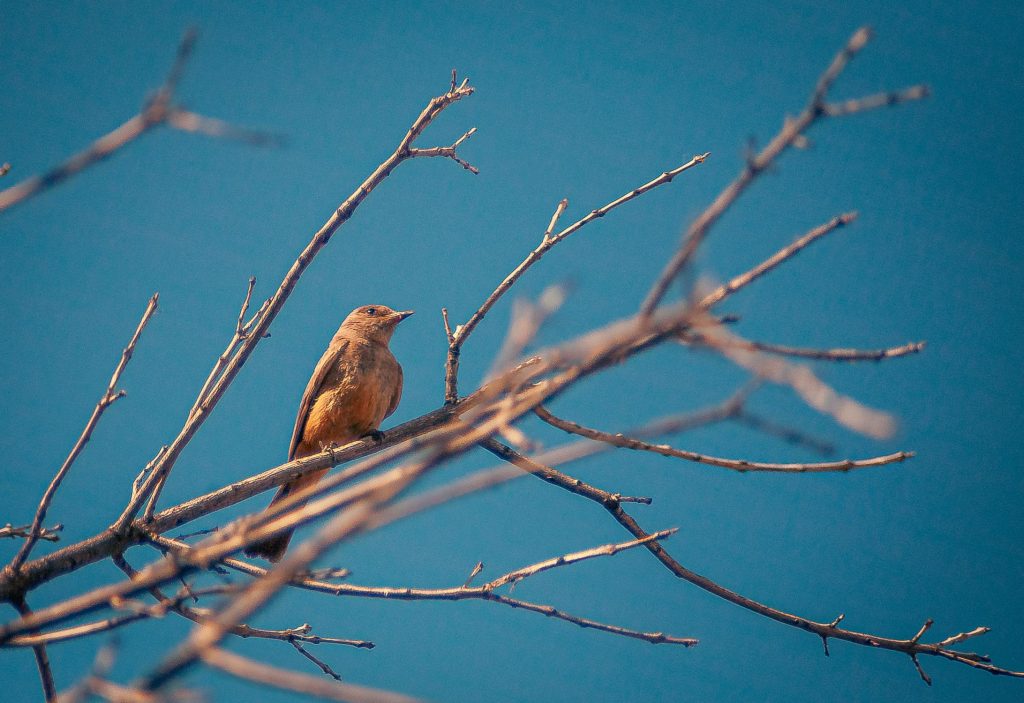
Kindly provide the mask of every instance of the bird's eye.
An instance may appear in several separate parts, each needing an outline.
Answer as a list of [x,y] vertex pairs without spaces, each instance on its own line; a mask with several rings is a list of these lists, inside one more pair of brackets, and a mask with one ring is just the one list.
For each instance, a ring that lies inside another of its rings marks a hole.
[[377,309],[374,307],[369,307],[365,311],[367,315],[372,316],[376,316],[377,314]]

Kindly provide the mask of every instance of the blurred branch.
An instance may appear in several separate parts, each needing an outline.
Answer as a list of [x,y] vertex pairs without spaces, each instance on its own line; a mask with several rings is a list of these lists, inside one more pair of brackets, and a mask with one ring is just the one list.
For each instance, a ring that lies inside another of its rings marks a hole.
[[[338,644],[368,649],[374,648],[374,644],[368,641],[325,637],[311,634],[312,625],[305,623],[295,628],[275,630],[253,627],[246,624],[239,624],[230,628],[230,633],[241,638],[252,638],[285,641],[290,643],[305,642],[313,644]],[[184,606],[184,598],[195,596],[186,589],[173,598],[168,597],[157,587],[151,587],[149,592],[167,612],[173,612],[195,623],[202,623],[214,614],[210,609]],[[138,573],[126,560],[123,555],[114,555],[113,562],[130,578],[135,578]]]
[[201,133],[215,137],[235,140],[258,146],[276,145],[281,142],[280,137],[257,131],[234,126],[226,122],[185,110],[174,102],[175,93],[185,67],[193,52],[197,36],[196,29],[190,29],[185,34],[178,48],[176,59],[164,83],[143,106],[140,112],[107,134],[94,141],[88,148],[74,155],[47,173],[24,180],[0,192],[0,211],[5,210],[58,184],[103,160],[158,126],[164,125],[183,131]]
[[[462,586],[443,588],[382,587],[351,584],[337,584],[332,591],[332,595],[390,600],[415,601],[421,600],[442,601],[483,600],[532,611],[580,626],[653,643],[679,644],[689,647],[698,643],[695,639],[674,637],[660,633],[642,632],[578,617],[552,607],[516,599],[494,592],[504,585],[514,585],[531,576],[550,570],[598,557],[609,556],[643,545],[645,540],[631,540],[626,542],[609,544],[549,559],[511,571],[477,587]],[[373,529],[470,493],[476,492],[504,481],[522,476],[522,472],[504,472],[484,471],[437,491],[438,495],[430,494],[425,501],[420,497],[406,500],[409,505],[396,504],[395,509],[383,512],[366,527]],[[655,533],[646,540],[665,539],[677,530],[673,529]]]
[[210,666],[242,679],[279,689],[323,699],[348,703],[415,703],[419,700],[396,693],[349,684],[337,681],[332,682],[319,678],[273,666],[231,653],[219,647],[211,647],[203,651],[202,656],[203,662]]
[[777,384],[790,386],[803,400],[807,405],[822,413],[829,415],[836,421],[849,429],[877,439],[887,439],[895,433],[897,423],[891,415],[868,407],[849,397],[837,392],[818,378],[808,366],[793,364],[781,358],[776,358],[743,348],[744,340],[722,326],[707,326],[701,333],[703,343],[711,347],[734,363],[763,379]]

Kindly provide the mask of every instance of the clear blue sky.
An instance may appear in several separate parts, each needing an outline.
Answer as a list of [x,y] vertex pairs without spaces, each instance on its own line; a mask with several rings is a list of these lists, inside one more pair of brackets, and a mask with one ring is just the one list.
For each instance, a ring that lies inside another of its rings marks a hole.
[[[787,155],[716,228],[699,261],[702,272],[721,278],[743,270],[808,228],[853,208],[862,218],[729,303],[747,337],[792,345],[878,347],[926,338],[925,354],[884,364],[818,368],[835,387],[901,417],[900,435],[880,444],[852,435],[806,409],[787,390],[769,389],[756,398],[754,408],[836,442],[838,456],[867,456],[904,448],[919,452],[911,463],[841,476],[740,475],[651,456],[613,454],[592,461],[577,473],[601,487],[656,499],[634,512],[648,529],[680,527],[667,546],[684,564],[755,599],[822,621],[844,612],[851,629],[908,637],[930,616],[940,637],[985,624],[994,630],[975,645],[1005,666],[1024,668],[1021,401],[1020,115],[1024,104],[1019,42],[1024,25],[1019,3],[944,6],[923,2],[637,4],[580,8],[533,4],[320,4],[280,3],[5,3],[1,9],[0,158],[15,167],[5,182],[42,171],[128,117],[163,77],[183,28],[195,22],[203,34],[179,93],[186,105],[204,113],[288,135],[287,149],[263,150],[167,131],[152,134],[109,161],[0,217],[0,326],[2,330],[0,522],[23,522],[81,429],[149,295],[159,289],[162,304],[122,382],[130,394],[110,411],[52,507],[69,540],[91,535],[114,519],[140,466],[174,435],[231,328],[247,277],[258,276],[257,295],[268,296],[316,227],[394,145],[428,98],[444,89],[455,66],[479,92],[444,115],[422,142],[446,144],[472,125],[480,130],[463,148],[481,176],[438,160],[407,163],[369,199],[309,270],[259,350],[174,470],[163,503],[185,499],[283,462],[301,389],[334,328],[351,307],[374,302],[418,310],[392,344],[407,373],[396,423],[436,407],[442,395],[442,305],[461,322],[536,242],[558,200],[568,196],[573,219],[703,150],[714,154],[705,165],[584,230],[530,271],[517,292],[533,295],[555,280],[573,280],[575,293],[542,340],[555,341],[634,310],[685,226],[738,171],[747,141],[764,142],[804,101],[818,74],[856,26],[872,24],[878,36],[835,87],[840,98],[924,81],[935,89],[928,102],[824,124],[812,131],[813,149]],[[922,662],[936,682],[927,690],[906,657],[836,642],[827,660],[817,638],[750,614],[672,578],[646,553],[634,552],[543,575],[517,588],[516,595],[626,626],[701,638],[695,650],[655,647],[484,603],[362,602],[288,593],[256,620],[269,628],[313,622],[324,635],[373,639],[377,650],[317,649],[348,680],[448,701],[784,701],[1021,700],[1024,684],[931,659]],[[524,481],[390,528],[332,554],[361,584],[457,585],[479,559],[491,574],[625,536],[599,508],[534,481]],[[743,375],[715,358],[667,348],[583,386],[555,405],[562,414],[610,429],[718,401]],[[748,459],[812,460],[812,454],[729,425],[677,439],[686,448]],[[125,630],[116,676],[129,680],[188,630],[187,623],[168,621]],[[464,349],[463,382],[478,380],[500,342],[510,308],[506,300]],[[34,700],[39,688],[30,652],[6,652],[0,658],[7,700]],[[121,573],[104,563],[32,594],[34,607],[117,578]],[[98,641],[84,640],[52,648],[58,682],[63,688],[86,672]],[[288,697],[201,671],[187,681],[216,690],[215,700],[285,701]],[[281,642],[238,641],[233,649],[313,674],[316,670]],[[475,454],[445,476],[492,463]],[[139,547],[127,555],[138,566],[154,555]],[[530,424],[549,443],[561,439]]]

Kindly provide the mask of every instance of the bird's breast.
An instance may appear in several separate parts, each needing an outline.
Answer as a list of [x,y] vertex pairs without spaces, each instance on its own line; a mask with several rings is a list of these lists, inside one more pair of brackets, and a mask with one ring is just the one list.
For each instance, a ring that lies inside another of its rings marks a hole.
[[392,354],[385,348],[356,349],[344,355],[329,372],[310,411],[303,437],[306,444],[325,444],[351,441],[377,428],[386,416],[391,399],[400,380],[400,369]]

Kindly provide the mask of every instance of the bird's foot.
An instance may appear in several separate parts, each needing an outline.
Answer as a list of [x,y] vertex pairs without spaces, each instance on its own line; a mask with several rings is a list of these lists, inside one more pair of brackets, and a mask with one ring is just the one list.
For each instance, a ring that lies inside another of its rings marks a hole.
[[330,451],[333,453],[334,450],[342,446],[332,440],[330,443],[319,442],[321,452],[326,451]]
[[375,442],[379,443],[383,442],[384,438],[384,433],[379,430],[372,430],[359,437],[362,439],[366,438],[371,439]]

